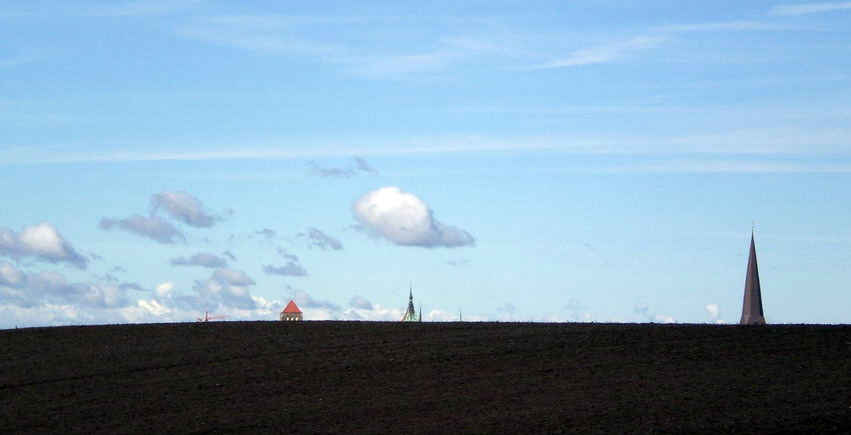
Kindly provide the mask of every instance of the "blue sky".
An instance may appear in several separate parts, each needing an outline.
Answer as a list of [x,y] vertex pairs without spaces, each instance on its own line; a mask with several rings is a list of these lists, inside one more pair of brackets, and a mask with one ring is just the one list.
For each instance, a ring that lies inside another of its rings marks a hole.
[[308,319],[399,320],[406,305],[409,282],[426,320],[453,320],[462,309],[466,320],[735,323],[739,320],[751,226],[755,225],[766,318],[771,323],[848,323],[851,319],[851,195],[851,2],[588,2],[380,2],[66,1],[5,2],[0,9],[0,223],[0,327],[193,320],[207,311],[237,319],[273,320],[289,299],[296,299]]

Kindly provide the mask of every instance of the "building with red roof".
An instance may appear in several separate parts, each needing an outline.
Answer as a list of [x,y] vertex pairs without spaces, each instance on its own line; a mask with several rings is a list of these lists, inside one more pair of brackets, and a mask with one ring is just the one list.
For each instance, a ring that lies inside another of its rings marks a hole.
[[303,321],[303,313],[298,307],[292,299],[289,302],[280,314],[280,321]]

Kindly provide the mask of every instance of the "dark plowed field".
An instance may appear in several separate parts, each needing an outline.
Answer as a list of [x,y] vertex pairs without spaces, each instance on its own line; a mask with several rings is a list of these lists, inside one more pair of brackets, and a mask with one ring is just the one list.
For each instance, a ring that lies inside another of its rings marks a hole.
[[847,432],[851,431],[851,326],[766,326],[557,324],[301,322],[212,322],[206,323],[47,328],[0,331],[0,433],[89,432],[254,432],[277,431],[317,432],[548,433],[571,432]]

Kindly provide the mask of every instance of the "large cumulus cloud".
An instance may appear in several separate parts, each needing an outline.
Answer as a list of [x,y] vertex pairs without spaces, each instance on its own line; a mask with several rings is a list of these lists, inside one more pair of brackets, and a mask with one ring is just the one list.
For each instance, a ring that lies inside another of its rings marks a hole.
[[53,226],[46,222],[35,225],[25,226],[17,233],[7,228],[0,227],[0,255],[13,258],[28,257],[44,262],[57,263],[64,262],[81,269],[85,269],[89,260],[77,251]]
[[475,244],[475,238],[465,230],[444,224],[435,219],[432,210],[418,197],[393,186],[388,186],[369,192],[354,202],[352,209],[354,216],[359,223],[372,234],[385,238],[398,245],[415,246],[430,248],[435,247],[450,247],[471,246]]

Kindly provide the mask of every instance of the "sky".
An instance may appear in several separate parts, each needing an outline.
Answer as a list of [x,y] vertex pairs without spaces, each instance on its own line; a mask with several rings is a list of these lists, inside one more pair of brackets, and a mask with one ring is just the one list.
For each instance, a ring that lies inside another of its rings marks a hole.
[[52,1],[0,2],[0,328],[65,325],[194,321],[208,312],[232,320],[273,320],[291,298],[301,307],[307,320],[400,320],[412,288],[416,307],[428,321],[468,321],[737,323],[740,319],[750,237],[755,236],[766,320],[770,323],[850,323],[851,315],[851,2],[747,1],[439,1],[429,2],[369,1]]

